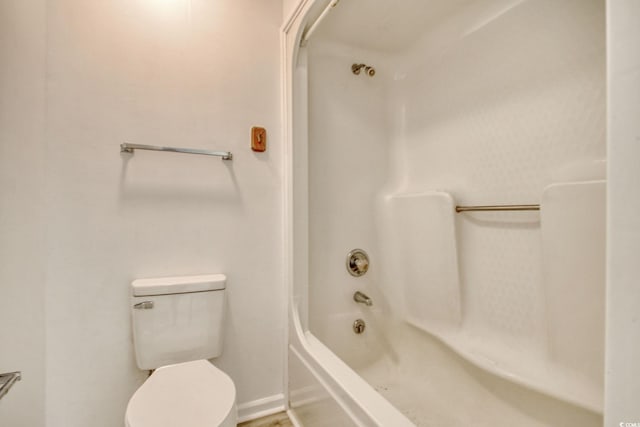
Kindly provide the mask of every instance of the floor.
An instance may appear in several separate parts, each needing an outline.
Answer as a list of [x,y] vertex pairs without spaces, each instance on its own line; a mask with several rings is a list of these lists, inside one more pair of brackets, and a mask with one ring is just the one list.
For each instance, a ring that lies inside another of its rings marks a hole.
[[281,412],[273,415],[268,416],[254,420],[238,424],[238,427],[293,427],[293,425],[285,412]]

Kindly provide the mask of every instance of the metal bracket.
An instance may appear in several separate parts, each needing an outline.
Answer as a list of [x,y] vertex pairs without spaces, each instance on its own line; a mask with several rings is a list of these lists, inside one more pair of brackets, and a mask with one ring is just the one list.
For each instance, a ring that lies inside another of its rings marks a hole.
[[15,382],[22,380],[22,375],[20,371],[15,372],[0,374],[0,399],[6,395],[11,388]]
[[150,309],[154,308],[154,302],[152,301],[145,301],[138,303],[133,306],[134,309]]

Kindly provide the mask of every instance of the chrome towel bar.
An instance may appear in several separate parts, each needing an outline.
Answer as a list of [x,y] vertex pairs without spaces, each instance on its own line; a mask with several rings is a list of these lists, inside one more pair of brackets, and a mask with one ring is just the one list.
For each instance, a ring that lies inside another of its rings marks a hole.
[[8,373],[0,374],[0,399],[5,396],[14,384],[16,382],[21,380],[22,376],[21,372],[12,372]]
[[540,211],[540,204],[528,204],[526,205],[496,205],[474,206],[456,206],[455,210],[457,213],[473,211]]
[[137,144],[124,143],[120,145],[121,152],[132,153],[136,150],[142,150],[159,151],[179,153],[215,156],[221,157],[224,160],[232,160],[233,156],[231,152],[227,151],[214,151],[195,149],[184,148],[168,147],[156,146]]

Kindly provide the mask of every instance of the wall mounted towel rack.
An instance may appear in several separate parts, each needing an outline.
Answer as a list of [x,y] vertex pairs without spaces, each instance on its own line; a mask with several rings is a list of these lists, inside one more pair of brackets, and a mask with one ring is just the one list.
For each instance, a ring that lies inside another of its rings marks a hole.
[[528,204],[526,205],[495,205],[473,206],[456,206],[455,210],[457,213],[473,211],[540,211],[540,204]]
[[136,150],[143,150],[158,151],[200,155],[215,156],[220,157],[224,160],[232,160],[233,156],[231,152],[227,151],[215,151],[196,149],[169,147],[156,146],[139,144],[124,143],[120,145],[121,152],[132,153]]

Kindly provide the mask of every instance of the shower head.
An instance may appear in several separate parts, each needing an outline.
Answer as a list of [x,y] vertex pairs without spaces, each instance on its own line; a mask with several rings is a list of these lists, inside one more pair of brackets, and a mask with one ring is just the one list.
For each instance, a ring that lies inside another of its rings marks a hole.
[[355,75],[360,75],[361,71],[364,69],[366,75],[372,77],[374,76],[376,72],[374,68],[365,64],[358,64],[354,63],[351,67],[352,73]]

